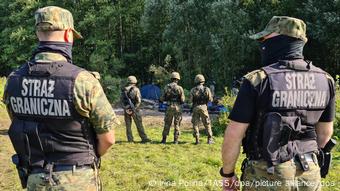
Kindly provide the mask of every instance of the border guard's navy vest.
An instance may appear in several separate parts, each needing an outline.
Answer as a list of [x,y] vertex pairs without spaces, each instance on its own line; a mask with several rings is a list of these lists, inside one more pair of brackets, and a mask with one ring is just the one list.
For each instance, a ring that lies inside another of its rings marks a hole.
[[87,118],[80,116],[76,111],[74,104],[74,97],[73,93],[76,76],[81,72],[85,70],[66,62],[38,63],[32,63],[28,62],[9,76],[7,90],[9,101],[9,107],[13,116],[13,120],[9,131],[9,135],[16,151],[22,159],[27,160],[31,167],[43,167],[48,163],[74,165],[85,165],[92,164],[96,161],[95,146],[95,138],[93,130],[90,125]]
[[[268,77],[266,86],[267,94],[268,99],[263,99],[267,104],[257,103],[259,107],[266,106],[258,110],[258,117],[256,122],[249,127],[251,133],[247,135],[246,152],[248,157],[255,160],[262,158],[274,165],[287,161],[298,155],[318,151],[318,146],[316,140],[315,126],[329,102],[330,96],[330,89],[328,80],[325,72],[309,63],[307,63],[303,60],[295,60],[291,61],[281,61],[263,68]],[[264,96],[260,93],[259,97]],[[264,92],[262,89],[260,92]]]

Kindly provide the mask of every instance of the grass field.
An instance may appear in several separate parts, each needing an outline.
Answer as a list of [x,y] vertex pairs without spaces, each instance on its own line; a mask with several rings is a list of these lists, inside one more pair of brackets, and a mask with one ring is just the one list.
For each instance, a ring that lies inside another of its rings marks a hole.
[[[220,155],[222,136],[215,139],[216,143],[213,145],[205,145],[206,139],[205,135],[201,137],[202,144],[198,145],[194,145],[192,135],[191,126],[188,120],[182,124],[182,133],[180,139],[180,144],[176,145],[170,143],[173,138],[172,134],[169,139],[169,144],[163,145],[159,144],[161,136],[162,117],[145,117],[144,122],[147,133],[153,142],[146,144],[139,144],[140,140],[134,127],[134,137],[137,142],[132,144],[126,142],[124,125],[122,125],[116,128],[116,138],[117,142],[102,160],[101,177],[103,182],[104,190],[113,191],[111,190],[125,191],[142,190],[159,191],[164,190],[177,191],[193,190],[197,191],[216,190],[221,190],[220,183],[220,177],[218,171],[222,164]],[[11,164],[10,157],[13,151],[7,135],[8,119],[3,110],[0,114],[0,178],[0,190],[21,190],[14,166]],[[324,182],[333,186],[324,187],[324,190],[340,190],[340,178],[338,174],[340,170],[340,153],[336,151],[332,168],[330,175]],[[237,173],[240,174],[240,158],[237,168]]]

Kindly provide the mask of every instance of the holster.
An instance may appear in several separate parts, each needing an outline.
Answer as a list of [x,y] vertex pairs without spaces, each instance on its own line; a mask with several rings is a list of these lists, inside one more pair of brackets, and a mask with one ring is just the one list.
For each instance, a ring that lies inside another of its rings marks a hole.
[[[43,157],[42,147],[38,131],[38,124],[34,122],[25,121],[15,118],[12,122],[8,132],[10,139],[15,150],[17,154],[12,156],[12,161],[16,166],[21,183],[23,188],[26,188],[27,184],[27,179],[30,173],[30,166],[37,160],[32,155],[33,152],[35,157]],[[35,166],[43,166],[43,164],[36,163]]]
[[336,144],[336,142],[334,139],[330,139],[324,148],[319,150],[318,159],[318,163],[320,167],[320,174],[322,178],[325,178],[327,175],[332,162],[332,156],[331,151]]
[[12,161],[14,165],[15,163],[16,167],[18,173],[22,188],[25,189],[27,186],[27,182],[29,174],[29,169],[25,166],[21,164],[24,163],[20,161],[20,158],[18,154],[16,154],[12,156]]
[[[273,112],[269,112],[264,117],[262,142],[263,144],[263,157],[265,160],[273,165],[276,165],[287,161],[296,157],[305,167],[306,165],[303,155],[306,153],[301,152],[297,141],[307,141],[316,139],[316,134],[314,129],[307,130],[307,126],[301,124],[301,119],[297,116],[283,116],[279,113]],[[309,147],[308,143],[300,143],[304,147]],[[310,150],[317,150],[317,148],[307,148]],[[303,169],[308,171],[308,167]]]

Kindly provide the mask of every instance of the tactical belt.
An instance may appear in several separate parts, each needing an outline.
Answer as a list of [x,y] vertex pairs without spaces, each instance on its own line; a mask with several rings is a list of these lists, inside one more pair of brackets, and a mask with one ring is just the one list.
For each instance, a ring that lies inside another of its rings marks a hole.
[[301,141],[308,140],[312,140],[316,138],[317,136],[315,130],[313,129],[314,130],[310,130],[303,132],[305,133],[300,133],[294,134],[294,133],[290,136],[290,140],[292,141],[297,140],[303,140]]
[[[73,165],[54,165],[53,168],[52,172],[70,171],[79,170],[93,169],[92,165],[85,165],[81,166]],[[32,169],[31,174],[46,173],[47,170],[45,168],[35,167],[33,168]]]
[[314,159],[314,155],[316,154],[312,153],[307,153],[305,154],[304,155],[304,156],[307,162],[315,162]]

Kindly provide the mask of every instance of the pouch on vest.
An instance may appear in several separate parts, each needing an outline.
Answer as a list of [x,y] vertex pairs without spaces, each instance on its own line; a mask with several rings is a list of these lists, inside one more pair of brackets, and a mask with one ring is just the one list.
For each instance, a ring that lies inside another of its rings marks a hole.
[[263,143],[263,158],[274,165],[282,163],[291,159],[297,154],[300,153],[299,149],[295,141],[294,141],[298,135],[303,134],[306,129],[306,126],[301,125],[301,121],[299,117],[295,116],[283,116],[276,112],[270,112],[264,116],[263,131],[262,143]]
[[19,156],[21,163],[24,163],[21,165],[38,166],[43,167],[43,161],[39,163],[36,163],[36,161],[40,161],[41,158],[44,158],[43,152],[43,148],[41,142],[38,131],[38,123],[30,121],[25,121],[14,118],[14,119],[9,129],[8,133],[11,141],[16,152]]

